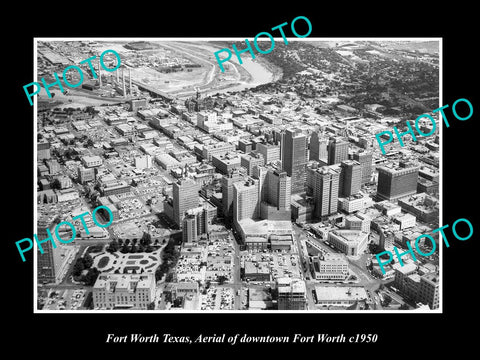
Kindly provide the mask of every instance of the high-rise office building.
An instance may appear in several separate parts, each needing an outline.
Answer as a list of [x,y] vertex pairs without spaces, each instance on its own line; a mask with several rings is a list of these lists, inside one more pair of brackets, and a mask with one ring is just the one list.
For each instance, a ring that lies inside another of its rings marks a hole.
[[198,194],[200,187],[195,181],[189,178],[185,178],[179,180],[173,184],[173,212],[174,222],[181,228],[183,225],[183,219],[187,210],[198,207],[199,203]]
[[240,182],[244,180],[244,176],[239,170],[235,170],[226,175],[224,175],[221,180],[222,196],[222,204],[223,214],[226,219],[231,219],[233,215],[233,183]]
[[371,152],[361,151],[362,152],[357,152],[353,154],[353,160],[354,160],[358,161],[361,165],[362,171],[362,178],[361,183],[362,185],[366,183],[371,182],[370,181],[372,174],[372,167],[373,157]]
[[[55,227],[60,222],[60,218],[58,216],[54,218],[41,215],[37,223],[37,228],[36,235],[39,241],[47,239],[51,235],[52,239],[54,239],[56,248],[53,246],[51,241],[46,241],[37,247],[37,278],[38,284],[42,284],[53,283],[57,284],[61,282],[69,269],[70,263],[74,258],[78,248],[69,244],[64,244],[57,241],[55,234]],[[63,239],[68,239],[68,236],[61,235]],[[58,230],[62,235],[62,229]],[[43,253],[39,250],[41,246]]]
[[252,170],[252,175],[251,177],[257,180],[258,180],[258,198],[260,202],[262,201],[266,201],[266,197],[268,196],[268,188],[267,175],[269,171],[269,167],[263,166],[254,166]]
[[354,160],[346,160],[341,162],[341,175],[340,183],[342,184],[339,192],[341,196],[346,197],[357,194],[360,190],[361,186],[362,173],[362,169],[360,163]]
[[280,210],[290,210],[291,190],[291,179],[285,171],[279,171],[270,169],[267,174],[267,192],[266,201],[273,206],[277,207]]
[[266,143],[258,143],[256,146],[256,151],[264,157],[264,160],[265,164],[280,160],[280,147],[277,145],[270,144]]
[[328,153],[327,149],[328,145],[328,137],[323,136],[320,132],[316,131],[311,134],[310,140],[310,155],[309,159],[317,161],[322,160],[326,160],[328,157]]
[[335,169],[327,166],[316,169],[309,169],[309,175],[311,178],[312,190],[314,201],[314,218],[320,218],[333,214],[337,212],[338,202],[338,193],[340,172]]
[[250,153],[243,155],[241,155],[240,159],[240,163],[241,167],[244,167],[247,171],[247,175],[251,176],[253,172],[253,167],[256,166],[263,166],[265,161],[264,158],[261,154],[254,152],[250,152]]
[[291,179],[286,172],[270,168],[267,172],[263,183],[260,208],[260,216],[262,219],[275,220],[285,220],[287,221],[291,219],[291,210],[290,206],[291,200]]
[[191,214],[187,214],[183,220],[182,235],[183,243],[188,243],[197,241],[197,218],[195,215]]
[[306,136],[298,129],[287,129],[282,135],[281,148],[282,146],[281,152],[282,166],[283,170],[287,172],[287,175],[291,177],[291,194],[302,193],[305,189],[307,156],[306,145]]
[[343,161],[348,159],[348,142],[340,138],[330,137],[328,145],[328,165],[331,165],[340,163]]
[[252,178],[250,178],[243,182],[238,182],[233,184],[234,193],[233,208],[233,216],[236,223],[244,219],[255,219],[259,217],[259,181]]
[[[39,284],[54,283],[56,278],[54,258],[54,249],[52,245],[51,241],[46,241],[40,245],[43,251],[43,255],[41,252],[39,247],[37,247],[37,276]],[[39,219],[37,226],[37,231],[36,233],[39,240],[43,240],[47,238],[51,235],[54,237],[54,228],[58,222],[56,218],[52,221],[48,221],[47,219]],[[50,234],[46,231],[49,230]]]
[[416,193],[419,168],[418,166],[408,166],[410,167],[400,168],[378,167],[378,177],[377,196],[379,200],[395,200]]

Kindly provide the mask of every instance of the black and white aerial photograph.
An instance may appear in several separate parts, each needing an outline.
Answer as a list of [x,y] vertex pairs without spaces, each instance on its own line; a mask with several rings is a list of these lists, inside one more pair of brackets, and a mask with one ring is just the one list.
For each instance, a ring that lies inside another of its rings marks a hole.
[[[262,311],[355,312],[437,311],[441,308],[440,291],[439,232],[432,234],[436,243],[418,237],[439,227],[441,157],[440,127],[427,116],[416,121],[417,117],[440,107],[441,39],[292,39],[286,44],[278,37],[270,53],[252,58],[250,51],[237,54],[220,64],[213,54],[234,44],[238,50],[248,46],[242,39],[52,39],[36,39],[37,83],[44,84],[36,99],[36,177],[37,231],[40,240],[52,233],[56,248],[49,240],[36,250],[36,311],[107,311],[213,312]],[[414,244],[424,257],[411,253],[400,256]],[[272,47],[268,38],[257,42],[260,48]],[[59,88],[54,73],[67,85]],[[64,72],[71,63],[77,66]]]
[[90,356],[95,359],[169,357],[203,359],[254,358],[273,360],[287,356],[356,358],[437,357],[456,345],[469,352],[475,348],[477,334],[464,326],[476,318],[474,288],[480,232],[477,163],[479,101],[477,84],[479,66],[475,51],[476,13],[471,5],[458,2],[447,7],[405,2],[398,4],[328,2],[316,3],[177,2],[131,3],[35,3],[6,13],[3,29],[2,77],[4,154],[2,164],[4,269],[6,350],[34,349],[35,358]]

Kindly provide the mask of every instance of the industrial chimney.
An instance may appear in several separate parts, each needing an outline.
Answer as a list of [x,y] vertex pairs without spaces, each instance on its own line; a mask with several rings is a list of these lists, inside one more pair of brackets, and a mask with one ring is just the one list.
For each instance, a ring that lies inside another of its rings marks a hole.
[[102,79],[101,72],[100,61],[98,64],[98,68],[99,84],[101,88],[102,86]]
[[124,69],[122,66],[122,70],[123,86],[123,96],[126,97],[126,93],[125,78],[125,74]]
[[132,81],[131,72],[131,68],[129,68],[129,83],[130,95],[132,95]]

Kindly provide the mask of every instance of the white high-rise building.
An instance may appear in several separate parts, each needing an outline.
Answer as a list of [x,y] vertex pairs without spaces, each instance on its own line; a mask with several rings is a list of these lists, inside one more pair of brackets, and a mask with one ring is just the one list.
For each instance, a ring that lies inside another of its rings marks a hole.
[[234,194],[233,213],[234,221],[238,222],[244,219],[253,219],[258,218],[259,214],[259,192],[258,188],[259,184],[259,181],[255,179],[250,178],[244,182],[233,183]]
[[200,185],[196,183],[193,179],[188,178],[184,178],[173,184],[173,213],[174,221],[179,227],[183,227],[183,220],[187,211],[194,208],[197,208],[199,204],[199,195]]

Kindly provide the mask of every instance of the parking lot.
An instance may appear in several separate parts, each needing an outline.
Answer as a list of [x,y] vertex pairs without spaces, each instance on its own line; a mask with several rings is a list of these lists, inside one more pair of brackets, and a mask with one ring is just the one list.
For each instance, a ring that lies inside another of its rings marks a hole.
[[119,215],[118,221],[137,218],[143,216],[150,214],[150,210],[137,198],[129,198],[121,201],[118,211]]
[[217,287],[210,287],[207,291],[207,293],[201,295],[201,310],[234,310],[234,289],[227,287],[215,288]]
[[283,251],[254,252],[253,252],[248,252],[242,254],[242,263],[245,261],[250,261],[254,263],[268,263],[268,267],[270,271],[272,281],[274,281],[278,278],[284,277],[295,278],[303,278],[300,261],[298,254],[294,254]]
[[156,223],[159,221],[155,215],[151,215],[136,219],[133,219],[112,225],[112,230],[115,235],[122,239],[142,238],[144,232],[149,233],[153,239],[157,239],[162,238],[171,234],[171,231],[168,229],[155,227],[152,223]]
[[87,294],[87,290],[83,289],[74,289],[52,291],[50,292],[43,309],[46,310],[76,310],[82,306]]

